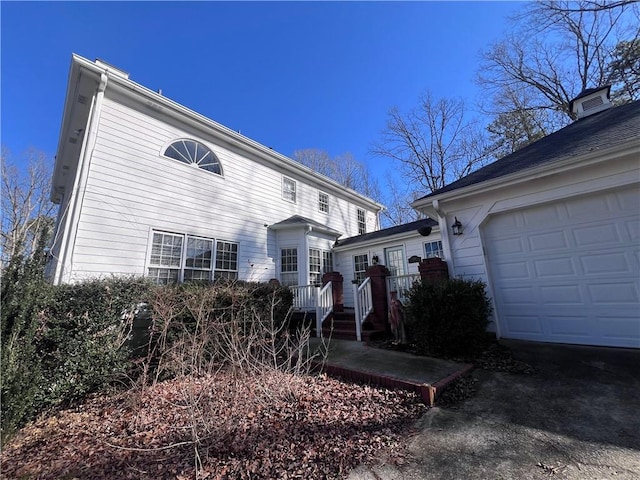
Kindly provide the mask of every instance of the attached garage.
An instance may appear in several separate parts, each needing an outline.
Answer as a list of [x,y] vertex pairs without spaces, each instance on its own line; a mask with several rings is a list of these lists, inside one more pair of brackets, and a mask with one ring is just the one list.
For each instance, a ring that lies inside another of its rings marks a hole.
[[[613,108],[606,88],[592,90],[584,94],[574,106],[580,118],[572,124],[414,202],[413,207],[438,220],[450,275],[476,278],[485,282],[494,307],[493,329],[499,337],[546,342],[640,348],[640,101]],[[596,103],[601,107],[588,115],[585,105]],[[461,226],[461,232],[451,229],[454,222]]]
[[640,243],[640,197],[637,187],[584,196],[491,216],[481,229],[486,247],[487,262],[502,337],[552,342],[629,347],[640,345],[640,331],[638,320],[640,309],[640,294],[638,290]]

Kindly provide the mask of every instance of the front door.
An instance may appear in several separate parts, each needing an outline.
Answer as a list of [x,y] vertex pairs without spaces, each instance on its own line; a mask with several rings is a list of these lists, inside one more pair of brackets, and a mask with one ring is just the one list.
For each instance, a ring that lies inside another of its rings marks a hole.
[[403,246],[396,246],[385,249],[386,265],[390,272],[391,276],[401,276],[406,274],[404,249]]

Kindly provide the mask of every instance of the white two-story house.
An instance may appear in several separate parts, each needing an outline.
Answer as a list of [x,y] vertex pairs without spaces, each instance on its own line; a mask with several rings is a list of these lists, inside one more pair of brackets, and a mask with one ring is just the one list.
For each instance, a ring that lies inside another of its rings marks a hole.
[[73,54],[71,64],[51,194],[52,201],[60,205],[48,274],[55,284],[111,275],[144,275],[159,283],[221,278],[260,281],[276,278],[286,285],[318,284],[322,273],[333,269],[333,247],[336,240],[378,230],[382,205],[322,175],[131,80],[127,73],[99,60],[93,62]]

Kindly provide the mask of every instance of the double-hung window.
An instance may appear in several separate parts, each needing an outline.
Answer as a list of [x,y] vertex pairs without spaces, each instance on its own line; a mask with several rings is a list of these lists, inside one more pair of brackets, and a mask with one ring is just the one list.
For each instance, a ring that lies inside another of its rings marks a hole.
[[365,210],[361,209],[357,209],[357,216],[358,234],[360,235],[366,233],[366,215]]
[[354,255],[354,279],[359,282],[361,282],[365,279],[366,275],[366,271],[369,265],[368,262],[368,254],[363,254],[361,255]]
[[297,186],[296,181],[292,179],[287,177],[283,177],[282,188],[282,197],[286,200],[291,202],[296,203],[296,194]]
[[214,246],[214,241],[211,239],[187,236],[186,258],[183,281],[210,280],[212,267],[212,253]]
[[214,276],[215,279],[219,279],[236,280],[238,277],[238,245],[234,243],[222,241],[218,241],[216,248],[216,260]]
[[[175,283],[185,281],[206,281],[219,278],[238,279],[238,243],[218,241],[214,239],[166,232],[153,232],[150,257],[149,258],[148,275],[155,283],[162,284]],[[213,251],[216,252],[214,265]]]
[[321,260],[321,252],[319,249],[311,248],[309,250],[309,285],[321,285],[322,281]]
[[327,193],[323,192],[319,191],[321,192],[318,192],[318,208],[320,212],[328,214],[329,212],[329,196]]
[[441,241],[434,241],[425,243],[425,258],[432,258],[436,257],[444,259],[443,249]]
[[280,280],[283,285],[288,286],[294,286],[298,285],[298,259],[297,248],[283,248],[281,251],[281,261]]
[[162,233],[158,232],[153,234],[148,273],[149,277],[156,283],[160,284],[175,283],[179,281],[181,273],[183,244],[183,236],[169,233]]

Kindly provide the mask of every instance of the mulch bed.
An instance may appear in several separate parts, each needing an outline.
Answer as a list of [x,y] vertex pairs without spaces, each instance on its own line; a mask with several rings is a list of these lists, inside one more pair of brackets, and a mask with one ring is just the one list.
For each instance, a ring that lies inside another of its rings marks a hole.
[[1,478],[13,479],[191,479],[338,479],[358,464],[374,462],[376,458],[403,459],[402,437],[426,408],[413,393],[375,388],[346,383],[323,376],[296,376],[275,372],[250,376],[221,372],[213,376],[166,381],[155,386],[112,395],[96,395],[76,407],[45,416],[23,428],[3,449]]

